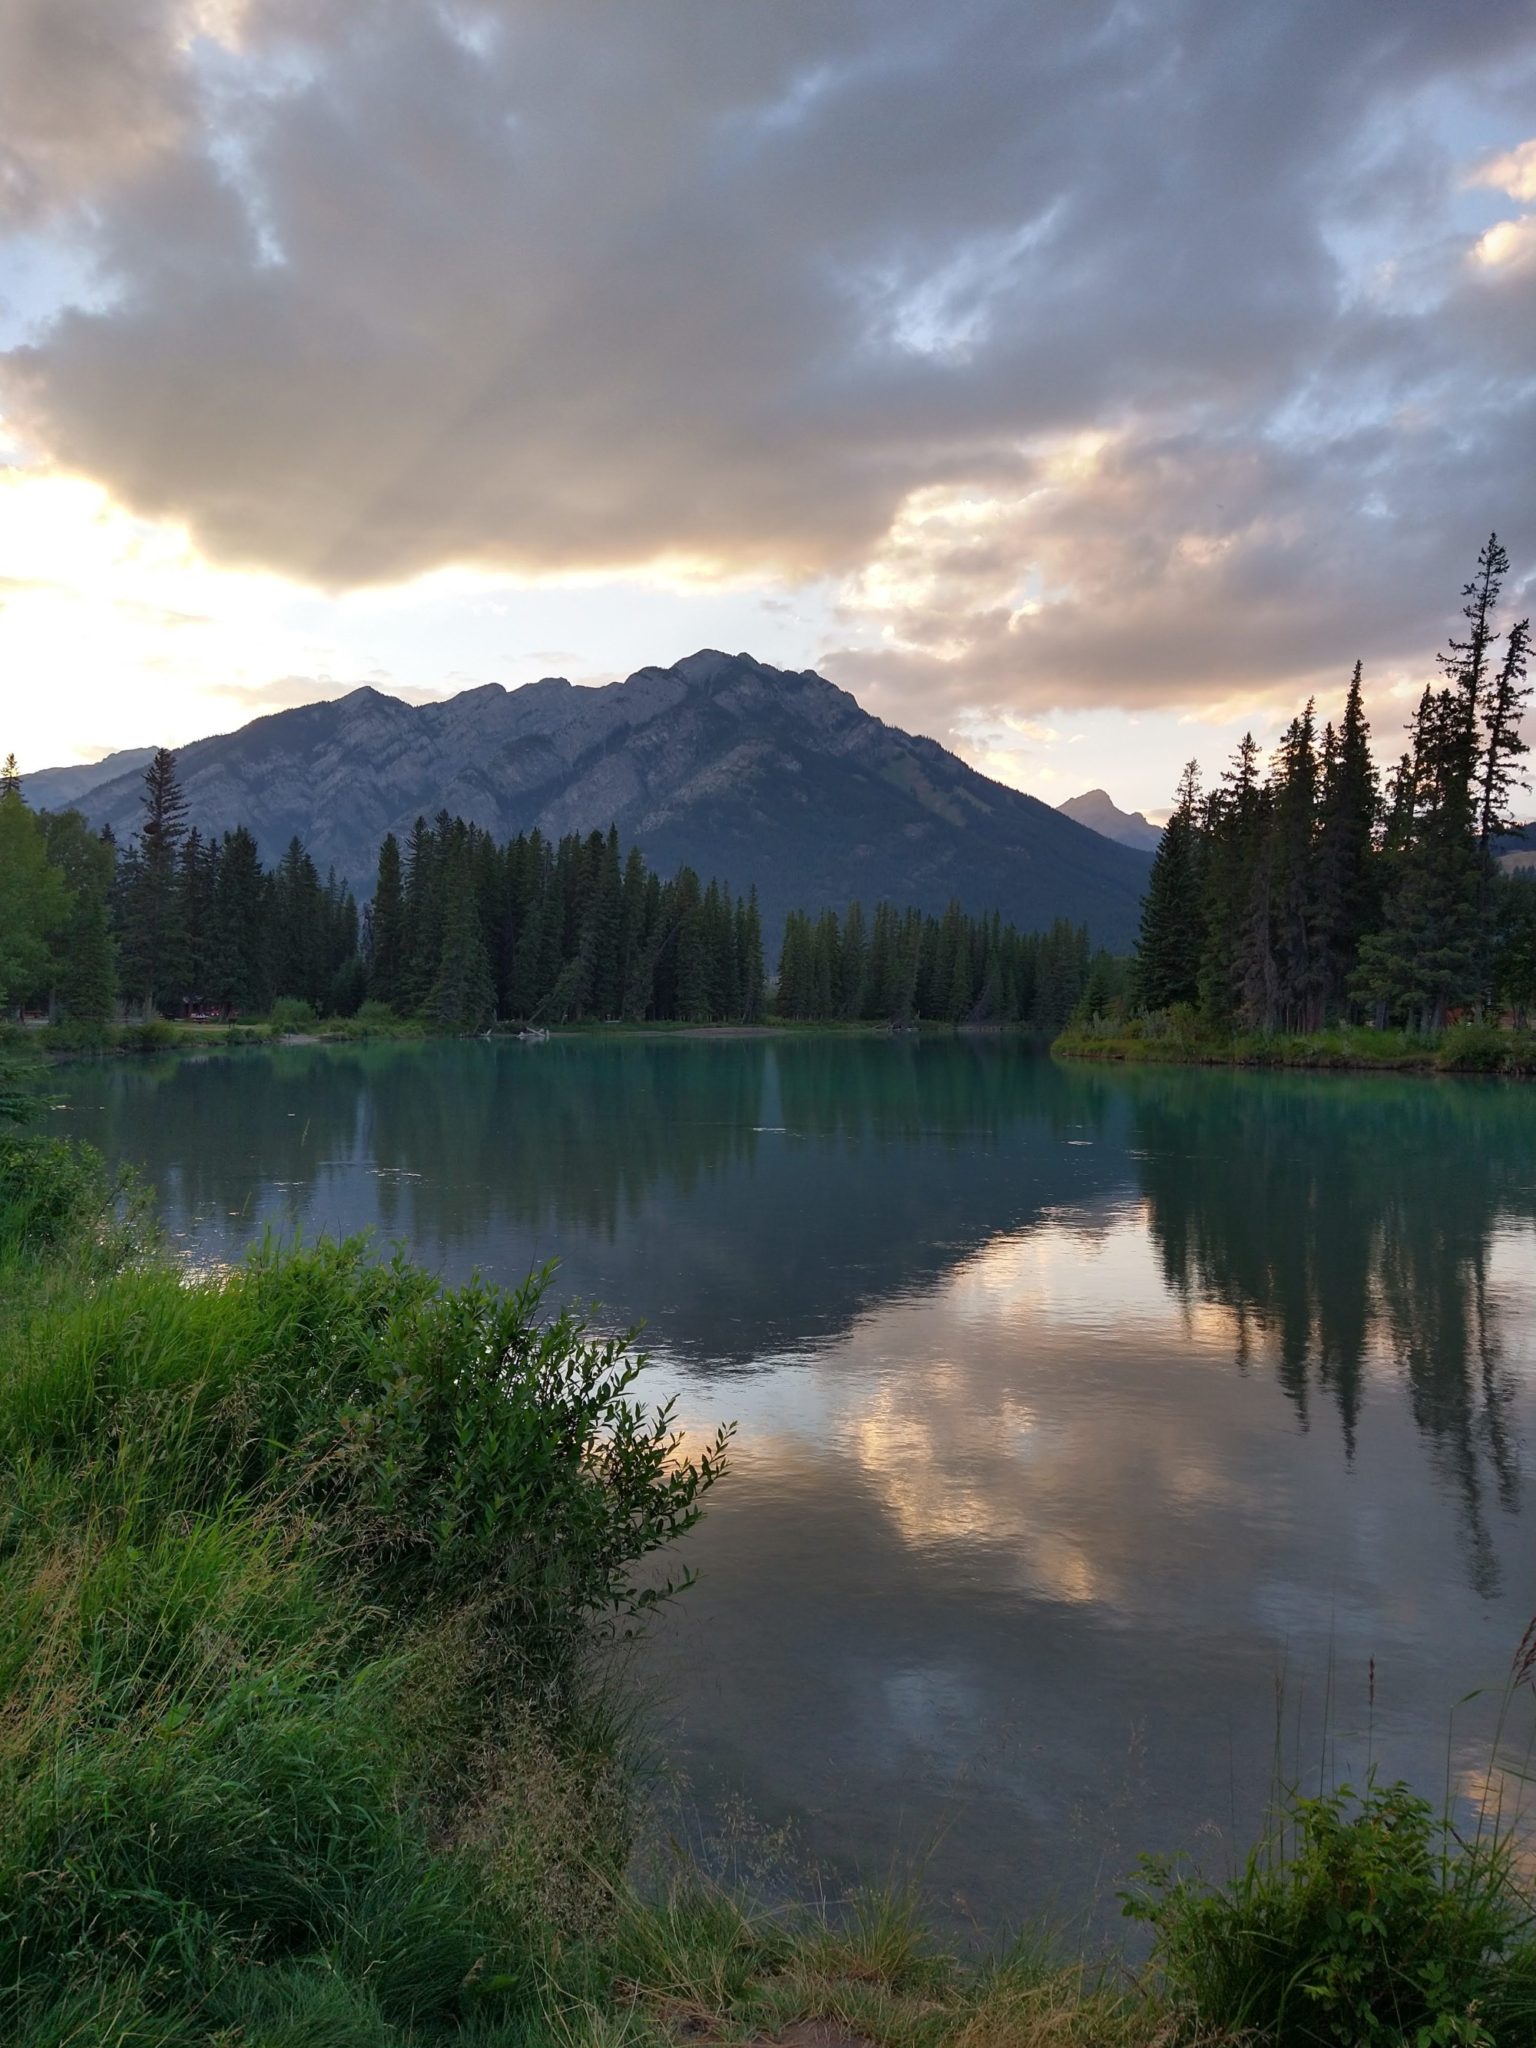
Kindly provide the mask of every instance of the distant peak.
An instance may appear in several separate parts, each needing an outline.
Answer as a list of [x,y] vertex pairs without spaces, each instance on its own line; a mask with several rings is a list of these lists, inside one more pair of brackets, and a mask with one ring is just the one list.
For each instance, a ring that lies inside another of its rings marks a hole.
[[756,669],[760,665],[749,655],[730,655],[718,649],[703,648],[675,663],[673,672],[690,685],[709,686],[726,676],[735,675],[743,666]]
[[1121,843],[1147,850],[1155,849],[1161,838],[1161,829],[1149,821],[1142,813],[1122,811],[1103,788],[1094,788],[1056,806],[1060,813],[1087,828]]

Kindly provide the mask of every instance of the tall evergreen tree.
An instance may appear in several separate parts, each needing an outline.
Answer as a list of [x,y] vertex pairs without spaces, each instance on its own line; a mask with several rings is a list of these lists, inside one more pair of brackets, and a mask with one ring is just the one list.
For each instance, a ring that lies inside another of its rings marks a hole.
[[1380,808],[1380,794],[1363,705],[1362,664],[1356,661],[1334,746],[1325,750],[1317,855],[1318,931],[1325,1010],[1336,1014],[1345,1007],[1362,940],[1378,920],[1380,909],[1379,859],[1375,846]]
[[450,875],[446,894],[447,909],[437,974],[429,995],[428,1012],[440,1029],[462,1031],[483,1029],[491,1020],[494,1007],[494,987],[480,923],[466,875]]
[[1196,761],[1186,765],[1178,790],[1174,811],[1159,843],[1142,908],[1135,969],[1139,1000],[1148,1011],[1163,1011],[1177,1004],[1197,1004],[1204,932],[1199,770]]
[[371,914],[371,958],[368,965],[370,991],[374,998],[399,1011],[403,1007],[405,920],[400,849],[395,834],[389,833],[381,844]]
[[213,941],[207,993],[225,1009],[249,1016],[264,1012],[273,1000],[269,883],[259,858],[256,840],[246,827],[236,827],[226,835],[220,848],[213,897]]
[[186,990],[185,934],[179,856],[186,829],[186,804],[177,778],[174,753],[161,748],[153,757],[144,775],[143,817],[137,837],[134,862],[123,869],[123,886],[120,892],[120,954],[125,987],[146,1010],[178,1008]]

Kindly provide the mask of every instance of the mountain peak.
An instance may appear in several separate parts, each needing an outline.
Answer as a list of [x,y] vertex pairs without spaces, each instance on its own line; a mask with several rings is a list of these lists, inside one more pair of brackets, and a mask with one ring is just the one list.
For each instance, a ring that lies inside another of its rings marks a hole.
[[[235,732],[181,748],[177,759],[190,822],[209,834],[248,824],[269,860],[297,833],[323,872],[331,866],[366,898],[383,836],[408,834],[415,817],[448,810],[503,840],[536,828],[548,839],[616,827],[663,874],[687,865],[740,891],[757,887],[770,949],[786,914],[886,900],[940,914],[952,898],[974,913],[997,911],[1023,929],[1042,929],[1058,916],[1087,924],[1098,942],[1123,947],[1134,934],[1147,857],[1097,838],[1027,795],[987,780],[940,746],[884,723],[815,671],[779,670],[748,655],[703,648],[667,667],[645,667],[609,687],[577,688],[557,677],[508,691],[494,683],[417,706],[365,686],[337,705],[273,713]],[[140,776],[117,776],[74,796],[89,818],[129,837],[142,821]]]
[[1161,839],[1161,828],[1153,824],[1140,812],[1126,813],[1118,808],[1105,790],[1096,787],[1064,802],[1057,807],[1062,815],[1110,840],[1147,852],[1155,851]]

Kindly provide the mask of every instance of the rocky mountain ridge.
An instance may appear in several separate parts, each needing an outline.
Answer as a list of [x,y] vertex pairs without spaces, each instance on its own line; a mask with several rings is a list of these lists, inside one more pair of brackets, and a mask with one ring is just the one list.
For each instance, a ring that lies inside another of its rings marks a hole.
[[[270,862],[297,833],[324,872],[331,866],[367,896],[381,839],[445,808],[504,837],[536,826],[548,836],[616,827],[664,872],[685,862],[742,890],[757,886],[770,933],[788,910],[890,899],[939,912],[953,896],[972,912],[997,911],[1023,928],[1040,928],[1058,915],[1087,923],[1097,943],[1129,945],[1149,863],[1023,793],[987,780],[935,742],[885,724],[815,671],[781,671],[747,656],[703,650],[670,667],[643,667],[624,681],[589,689],[553,677],[509,691],[494,683],[418,707],[364,686],[341,698],[278,712],[180,749],[177,761],[192,823],[211,833],[248,823]],[[49,785],[80,770],[45,771],[26,780],[33,803],[70,802],[126,838],[140,820],[141,770],[137,767],[57,797]]]

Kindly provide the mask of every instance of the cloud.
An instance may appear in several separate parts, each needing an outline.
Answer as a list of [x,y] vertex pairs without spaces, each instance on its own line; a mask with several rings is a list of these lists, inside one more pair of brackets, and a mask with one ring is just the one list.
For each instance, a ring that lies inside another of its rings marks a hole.
[[1467,183],[1526,199],[1535,145],[1491,126],[1469,152],[1467,122],[1509,120],[1536,77],[1536,27],[1521,0],[1450,11],[1436,0],[1235,10],[1224,0],[950,0],[782,1],[749,11],[684,0],[656,12],[581,0],[428,5],[426,0],[12,0],[0,46],[5,188],[14,218],[44,223],[91,290],[0,361],[0,395],[40,462],[94,479],[134,515],[183,527],[206,558],[341,591],[461,565],[530,576],[662,571],[697,581],[842,579],[842,628],[824,652],[831,673],[917,725],[1088,704],[1197,705],[1288,694],[1343,673],[1357,652],[1392,671],[1427,659],[1476,545],[1498,523],[1524,571],[1536,560],[1527,222],[1466,225]]

